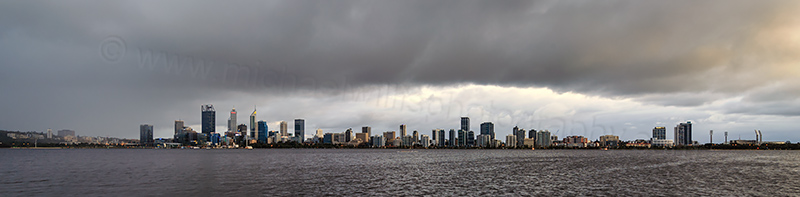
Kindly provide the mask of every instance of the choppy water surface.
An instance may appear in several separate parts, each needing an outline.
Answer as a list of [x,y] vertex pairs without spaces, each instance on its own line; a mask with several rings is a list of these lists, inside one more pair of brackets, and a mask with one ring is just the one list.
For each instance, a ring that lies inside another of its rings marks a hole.
[[31,150],[1,149],[0,154],[0,193],[4,196],[109,196],[113,195],[154,196],[210,196],[214,195],[235,196],[297,196],[341,195],[356,196],[391,195],[469,196],[506,195],[516,196],[541,195],[573,196],[578,195],[692,196],[703,195],[800,195],[800,151],[743,151],[599,150],[446,150],[306,149],[214,150],[117,150],[113,149]]

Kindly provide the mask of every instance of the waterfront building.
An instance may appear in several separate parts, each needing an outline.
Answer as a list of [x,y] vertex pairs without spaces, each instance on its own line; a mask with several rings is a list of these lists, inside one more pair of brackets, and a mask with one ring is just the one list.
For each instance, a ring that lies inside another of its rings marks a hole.
[[57,132],[59,137],[68,137],[66,136],[76,137],[75,131],[74,130],[62,129],[64,130],[60,130]]
[[323,135],[323,130],[321,129],[317,129],[316,132],[315,137],[320,138],[322,138],[324,134]]
[[323,143],[326,144],[333,144],[334,138],[334,134],[332,133],[325,133],[323,137]]
[[400,127],[400,131],[399,129],[400,135],[398,136],[403,137],[407,135],[407,128],[405,124],[401,124]]
[[362,127],[362,133],[367,133],[367,136],[372,136],[371,133],[371,127],[367,126],[363,126],[365,127]]
[[525,132],[527,132],[523,129],[519,129],[516,125],[513,129],[513,133],[516,137],[517,142],[516,147],[522,147],[524,146]]
[[599,137],[600,145],[601,146],[617,146],[619,143],[619,136],[611,135],[604,135]]
[[304,134],[305,134],[304,130],[305,126],[305,122],[304,119],[295,119],[295,121],[294,134],[297,142],[299,143],[303,143],[305,137]]
[[572,147],[586,147],[589,142],[589,140],[583,136],[568,136],[562,140],[564,141],[562,142],[566,143],[567,146]]
[[430,137],[427,135],[421,135],[420,139],[420,143],[422,147],[430,147]]
[[238,132],[237,123],[237,113],[235,109],[236,108],[232,108],[231,113],[230,111],[230,116],[228,120],[228,127],[229,131],[236,132]]
[[47,138],[49,139],[53,138],[52,131],[52,129],[48,128],[47,131]]
[[257,129],[258,134],[257,135],[257,139],[259,143],[267,143],[268,133],[267,134],[268,129],[267,122],[262,120],[257,122],[258,126],[258,131]]
[[508,134],[510,135],[506,136],[506,147],[509,148],[515,148],[517,143],[516,135]]
[[470,121],[469,117],[461,117],[461,130],[466,131],[464,132],[469,131],[470,131]]
[[652,138],[657,139],[666,139],[666,128],[664,127],[654,127],[653,131],[652,132]]
[[353,132],[351,128],[348,128],[345,132],[344,142],[349,142],[353,140]]
[[355,138],[361,140],[361,142],[369,142],[370,138],[367,133],[356,133],[355,136]]
[[417,130],[414,130],[413,132],[413,136],[414,140],[412,140],[416,143],[418,143],[420,141],[419,134]]
[[279,129],[281,136],[288,136],[288,127],[287,122],[283,121],[282,120],[279,124]]
[[458,131],[458,135],[457,146],[460,147],[465,147],[466,145],[466,132],[463,130],[459,129]]
[[485,122],[480,125],[480,134],[483,135],[489,135],[493,141],[495,139],[494,124],[491,122]]
[[[205,105],[201,105],[201,120],[202,124],[201,131],[203,133],[209,134],[215,132],[215,128],[216,122],[214,105],[208,104]],[[176,133],[180,133],[178,129],[176,125]],[[181,131],[183,126],[184,125],[181,125]]]
[[453,147],[457,146],[457,134],[455,130],[453,129],[452,128],[449,132],[449,141],[448,146]]
[[257,124],[256,115],[256,110],[254,106],[254,111],[251,113],[250,118],[250,126],[251,134],[250,138],[258,140],[259,139],[258,134],[259,129]]
[[184,121],[180,120],[175,120],[174,123],[174,136],[180,134],[184,127]]
[[534,147],[535,145],[535,139],[531,138],[526,138],[523,140],[523,144],[525,148]]
[[536,131],[536,141],[535,145],[538,147],[547,147],[551,146],[552,142],[552,140],[550,136],[550,132],[547,130],[541,130],[537,132]]
[[687,123],[679,123],[674,129],[674,133],[675,140],[674,142],[676,146],[689,146],[693,145],[692,136],[692,124],[689,120]]
[[386,142],[385,141],[384,145],[391,145],[394,141],[396,136],[396,132],[394,131],[386,131],[388,132],[384,132],[383,135],[384,138],[383,138]]
[[661,139],[651,138],[650,142],[651,146],[656,147],[672,147],[674,144],[673,140],[665,139]]
[[143,146],[153,146],[154,141],[153,136],[153,125],[146,124],[142,124],[141,126],[140,124],[140,144]]
[[384,147],[386,145],[385,140],[386,140],[384,136],[376,135],[377,136],[372,136],[370,140],[372,142],[372,146],[375,147]]
[[473,131],[467,131],[466,134],[466,145],[469,146],[474,146],[475,144],[475,132]]

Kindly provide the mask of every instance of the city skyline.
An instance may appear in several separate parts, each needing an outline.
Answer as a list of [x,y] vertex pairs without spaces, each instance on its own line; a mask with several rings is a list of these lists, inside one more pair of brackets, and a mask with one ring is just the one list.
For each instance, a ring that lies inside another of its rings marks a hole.
[[[674,139],[673,125],[691,120],[694,140],[705,144],[709,130],[728,134],[728,139],[751,138],[753,129],[761,130],[765,141],[799,141],[800,97],[800,37],[799,2],[795,1],[675,1],[452,1],[356,2],[274,1],[270,4],[246,1],[220,2],[167,2],[182,7],[171,11],[154,2],[2,2],[0,8],[0,33],[0,92],[7,96],[0,105],[0,129],[26,131],[73,129],[80,135],[138,138],[134,128],[142,124],[153,124],[155,137],[171,137],[175,119],[199,132],[226,132],[230,108],[237,106],[247,115],[251,106],[258,105],[258,120],[265,120],[269,128],[280,128],[275,122],[285,120],[291,133],[293,120],[303,118],[306,138],[316,129],[337,132],[369,125],[377,133],[398,130],[401,124],[424,133],[429,129],[459,130],[458,118],[470,116],[470,128],[477,133],[478,123],[493,122],[496,138],[505,138],[517,126],[524,129],[545,129],[558,136],[581,135],[593,139],[606,134],[618,135],[622,139],[647,139],[657,125],[667,127],[666,139]],[[215,120],[204,125],[196,107],[207,103],[215,106]],[[232,127],[242,123],[252,127],[243,114]],[[242,13],[232,15],[207,13]]]

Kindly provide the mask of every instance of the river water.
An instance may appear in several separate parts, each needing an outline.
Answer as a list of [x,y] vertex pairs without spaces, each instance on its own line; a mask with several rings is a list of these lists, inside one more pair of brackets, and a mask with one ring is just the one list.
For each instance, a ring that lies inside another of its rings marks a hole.
[[409,150],[387,149],[286,149],[216,150],[93,149],[32,150],[18,149],[0,149],[0,196],[7,196],[312,196],[328,195],[361,196],[568,196],[598,195],[605,196],[740,196],[800,196],[800,151],[685,150]]

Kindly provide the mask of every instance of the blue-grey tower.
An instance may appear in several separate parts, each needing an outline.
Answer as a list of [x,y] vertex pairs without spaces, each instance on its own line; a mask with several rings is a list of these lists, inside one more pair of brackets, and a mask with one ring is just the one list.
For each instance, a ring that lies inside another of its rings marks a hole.
[[495,138],[494,126],[492,122],[485,122],[480,125],[480,135],[490,135],[492,140],[496,139]]
[[215,132],[215,110],[212,104],[207,104],[205,105],[201,105],[201,111],[202,115],[201,119],[202,125],[202,133],[209,135],[214,132]]
[[295,122],[294,133],[298,143],[303,143],[304,139],[304,128],[305,124],[304,123],[304,119],[295,119]]

